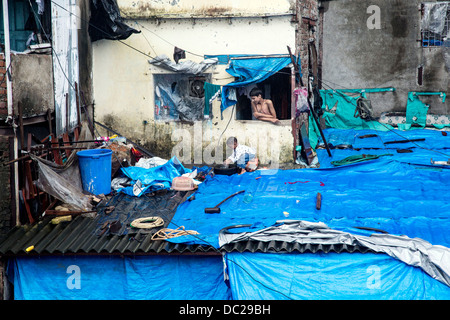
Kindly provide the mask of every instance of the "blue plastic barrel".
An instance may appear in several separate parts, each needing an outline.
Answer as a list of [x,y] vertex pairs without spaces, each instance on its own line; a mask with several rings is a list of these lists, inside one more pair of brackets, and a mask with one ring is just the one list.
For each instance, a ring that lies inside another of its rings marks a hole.
[[83,189],[95,195],[104,194],[109,194],[111,191],[111,167],[112,151],[108,149],[92,149],[90,150],[85,150],[77,152]]

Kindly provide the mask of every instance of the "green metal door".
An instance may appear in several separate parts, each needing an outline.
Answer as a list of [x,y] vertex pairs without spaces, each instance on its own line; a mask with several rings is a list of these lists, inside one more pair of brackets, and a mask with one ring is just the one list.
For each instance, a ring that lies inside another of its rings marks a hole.
[[[11,50],[16,51],[23,52],[26,48],[26,43],[28,38],[31,34],[33,30],[25,30],[25,25],[27,20],[30,16],[30,2],[27,0],[9,0],[8,3],[9,18],[10,32],[10,44]],[[0,21],[0,42],[4,45],[4,38],[3,11],[1,10]],[[31,0],[31,4],[32,2],[35,7],[35,1]]]

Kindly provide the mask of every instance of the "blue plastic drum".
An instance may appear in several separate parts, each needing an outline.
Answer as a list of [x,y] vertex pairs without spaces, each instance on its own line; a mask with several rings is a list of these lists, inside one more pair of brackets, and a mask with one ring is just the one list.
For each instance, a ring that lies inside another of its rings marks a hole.
[[108,149],[92,149],[90,150],[84,150],[77,153],[83,189],[95,195],[104,194],[109,194],[111,191],[111,167],[112,151]]

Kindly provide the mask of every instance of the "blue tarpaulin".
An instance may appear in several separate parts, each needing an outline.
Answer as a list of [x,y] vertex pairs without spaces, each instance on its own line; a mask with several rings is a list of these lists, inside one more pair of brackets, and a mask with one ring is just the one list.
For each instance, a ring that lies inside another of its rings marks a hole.
[[[325,164],[319,169],[275,170],[258,170],[252,173],[228,176],[217,175],[201,184],[195,195],[195,200],[185,202],[179,206],[172,221],[172,227],[183,225],[186,229],[195,230],[201,234],[196,237],[185,236],[169,240],[175,242],[198,243],[207,243],[218,247],[218,235],[221,228],[241,224],[252,224],[261,227],[273,225],[277,220],[284,219],[286,213],[290,219],[295,219],[325,223],[331,228],[354,233],[360,232],[354,226],[380,228],[392,234],[404,235],[421,238],[432,243],[450,247],[450,194],[444,191],[450,189],[450,166],[435,166],[430,164],[430,157],[436,160],[442,160],[445,155],[416,147],[412,153],[398,153],[392,148],[390,152],[395,156],[385,156],[377,159],[344,166],[334,167],[329,161],[342,159],[352,154],[387,152],[383,149],[361,150],[332,150],[332,158],[328,157],[325,150],[317,150],[319,157]],[[420,131],[410,131],[410,138],[424,136],[430,149],[447,146],[449,137],[438,132]],[[325,133],[334,144],[340,141],[354,143],[356,139],[361,145],[366,140],[353,137],[359,132],[354,130],[333,132],[341,136],[329,134],[326,128]],[[220,214],[204,214],[205,208],[214,206],[230,195],[241,190],[246,190],[222,204]],[[320,210],[316,209],[317,192],[322,194],[322,205]],[[402,139],[391,132],[391,137],[384,136],[385,141]],[[248,193],[252,196],[252,201],[247,203],[243,200]]]
[[240,300],[284,300],[288,299],[305,300],[421,300],[441,299],[445,300],[450,298],[450,288],[444,284],[431,278],[419,268],[409,266],[386,255],[370,253],[288,253],[279,254],[271,253],[242,253],[234,252],[227,254],[226,258],[228,271],[230,276],[230,286],[233,298]]
[[[131,184],[134,185],[140,180],[141,186],[136,188],[137,190],[137,195],[140,196],[146,193],[161,189],[170,189],[173,178],[180,176],[185,173],[192,171],[184,167],[178,159],[175,156],[164,164],[153,168],[131,167],[122,167],[121,170],[124,175],[131,179]],[[132,196],[135,195],[133,191],[133,186],[129,186],[118,190]]]
[[[374,231],[360,229],[360,227],[379,229],[394,235],[423,239],[433,244],[450,248],[450,196],[447,191],[450,186],[450,166],[431,164],[430,160],[448,160],[449,136],[439,131],[427,130],[415,130],[404,132],[390,131],[325,129],[325,135],[329,143],[354,145],[355,149],[332,149],[332,158],[328,157],[325,149],[316,150],[322,166],[318,169],[278,170],[260,170],[240,175],[210,177],[200,185],[194,200],[181,204],[172,220],[172,227],[183,226],[187,229],[199,232],[197,236],[185,236],[167,240],[179,243],[209,244],[219,248],[218,233],[225,227],[240,225],[252,225],[246,230],[255,231],[274,225],[281,220],[286,219],[322,222],[334,230],[344,231],[356,235],[370,236]],[[228,262],[230,283],[234,299],[405,299],[449,299],[449,287],[426,274],[423,270],[383,254],[301,254],[237,253],[227,254],[227,259],[237,260],[238,265]],[[350,155],[365,154],[394,154],[358,163],[336,167],[330,161],[340,160]],[[381,275],[380,290],[373,291],[365,285],[368,281],[370,266],[378,267]],[[221,214],[205,214],[204,208],[213,207],[228,196],[240,190],[246,190],[221,205]],[[386,144],[384,143],[406,139],[426,139],[422,142],[415,142]],[[316,207],[317,193],[322,198],[320,211]],[[418,287],[415,292],[405,292],[404,287]],[[407,149],[413,152],[397,153],[397,149]],[[282,288],[283,294],[278,293],[272,288]]]
[[243,59],[236,58],[231,60],[229,66],[226,70],[229,74],[237,78],[237,80],[222,87],[222,101],[221,110],[224,110],[230,106],[235,105],[237,101],[236,98],[230,96],[231,91],[235,88],[239,87],[243,87],[254,83],[258,83],[266,79],[282,69],[291,63],[291,60],[289,56],[282,55],[278,56],[258,57],[246,57]]
[[[324,133],[328,142],[335,146],[342,144],[353,146],[346,149],[332,149],[332,157],[328,157],[325,149],[316,149],[322,167],[317,169],[277,170],[273,169],[229,176],[222,175],[208,176],[195,193],[195,199],[181,203],[168,227],[175,229],[182,226],[187,230],[196,230],[200,235],[183,236],[166,240],[175,243],[211,245],[219,249],[219,233],[225,227],[248,224],[247,231],[257,231],[275,225],[286,219],[325,223],[330,229],[369,237],[375,232],[360,227],[382,230],[392,235],[423,239],[434,246],[450,247],[450,194],[450,166],[432,164],[431,159],[438,161],[449,160],[450,137],[447,133],[433,130],[390,131],[325,129]],[[233,252],[225,254],[226,270],[229,280],[229,289],[224,281],[222,257],[187,256],[105,257],[26,257],[13,259],[9,269],[14,272],[15,294],[18,299],[154,299],[433,299],[450,299],[450,287],[433,278],[422,269],[382,253],[319,252],[312,253],[269,253]],[[392,155],[348,165],[334,166],[330,161],[338,161],[352,155],[388,153]],[[203,211],[208,207],[213,207],[230,195],[242,190],[246,190],[221,204],[221,213],[208,214]],[[81,289],[74,289],[77,283],[74,277],[78,266],[80,271]],[[426,140],[406,143],[386,143],[406,139],[424,139]],[[316,208],[317,193],[321,194],[321,209]],[[412,150],[398,154],[397,150]]]
[[14,279],[14,296],[16,300],[162,300],[225,300],[230,298],[229,290],[223,279],[223,266],[222,257],[194,256],[137,256],[133,257],[105,256],[50,256],[46,257],[19,257],[10,261],[8,268],[9,279]]

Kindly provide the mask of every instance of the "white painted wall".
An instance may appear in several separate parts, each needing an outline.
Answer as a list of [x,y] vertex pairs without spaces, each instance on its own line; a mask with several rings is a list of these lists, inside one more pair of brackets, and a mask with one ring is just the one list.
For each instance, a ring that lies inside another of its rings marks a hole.
[[[223,121],[220,117],[220,102],[215,102],[213,106],[214,119],[190,125],[177,122],[163,122],[154,120],[154,107],[153,73],[162,73],[166,71],[147,63],[150,58],[117,41],[103,40],[93,43],[93,90],[95,105],[95,120],[105,124],[129,138],[145,145],[152,151],[158,153],[158,149],[168,148],[186,163],[208,163],[203,154],[209,152],[217,146],[218,138],[222,133],[222,142],[232,135],[236,135],[241,143],[257,147],[260,160],[264,163],[275,162],[291,162],[293,145],[290,120],[284,120],[282,127],[260,121],[239,121],[232,119],[224,133],[233,108],[226,109],[223,113]],[[200,62],[205,54],[287,54],[287,46],[295,48],[295,24],[290,22],[291,16],[278,16],[276,17],[180,19],[160,19],[138,20],[138,24],[131,20],[127,20],[127,24],[143,32],[131,36],[123,42],[153,57],[164,54],[172,58],[174,46],[186,50],[186,60]],[[214,68],[212,75],[212,83],[223,85],[235,80],[225,71],[226,66],[221,65]],[[179,151],[188,148],[190,152]]]

